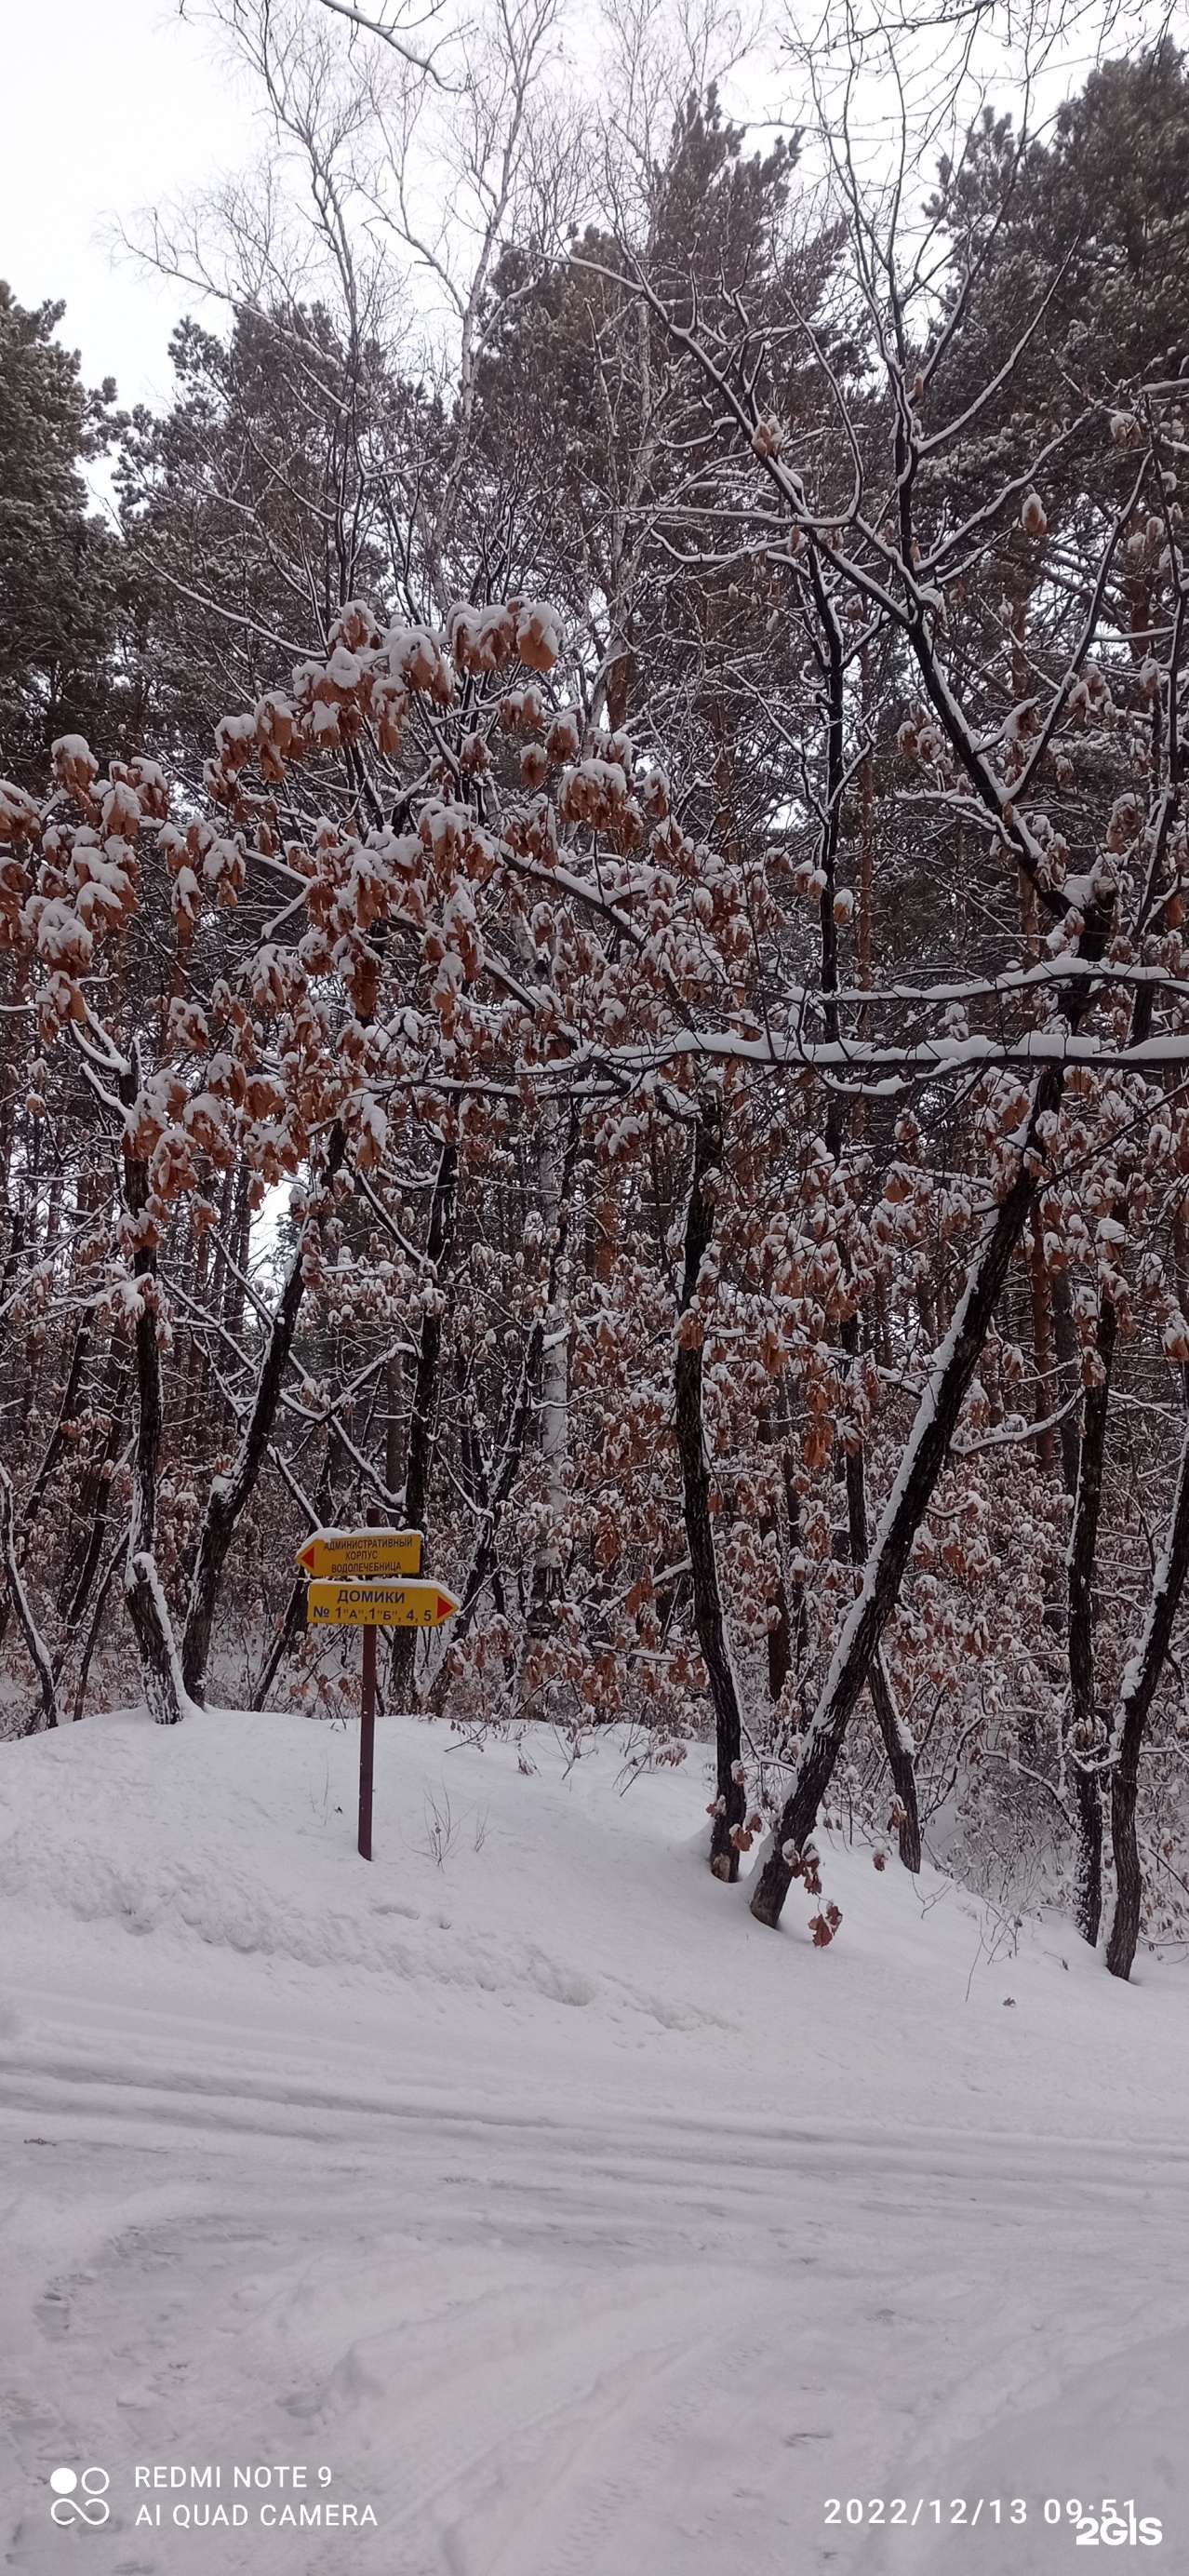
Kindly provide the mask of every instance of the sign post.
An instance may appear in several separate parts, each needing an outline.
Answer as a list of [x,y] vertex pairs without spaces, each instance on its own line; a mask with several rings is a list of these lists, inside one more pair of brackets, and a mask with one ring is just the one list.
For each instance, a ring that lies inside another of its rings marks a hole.
[[415,1626],[436,1627],[457,1614],[460,1602],[430,1580],[392,1581],[394,1575],[420,1576],[422,1533],[397,1531],[374,1524],[370,1513],[367,1527],[358,1531],[316,1531],[297,1552],[297,1567],[308,1576],[307,1626],[359,1626],[363,1628],[358,1843],[359,1856],[371,1860],[376,1688],[376,1633],[378,1627]]
[[364,1627],[362,1651],[360,1765],[359,1790],[358,1849],[360,1856],[370,1861],[372,1854],[372,1822],[376,1679],[376,1627],[370,1624]]

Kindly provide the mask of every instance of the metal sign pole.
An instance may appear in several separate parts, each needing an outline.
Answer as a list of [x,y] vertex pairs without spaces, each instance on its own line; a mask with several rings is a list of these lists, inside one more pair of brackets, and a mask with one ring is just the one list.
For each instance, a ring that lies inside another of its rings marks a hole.
[[[461,1604],[435,1582],[420,1578],[422,1533],[387,1528],[382,1511],[373,1505],[368,1511],[364,1530],[316,1530],[297,1552],[296,1565],[309,1577],[306,1606],[308,1628],[355,1626],[363,1627],[358,1842],[359,1855],[371,1861],[376,1699],[377,1626],[437,1627],[458,1614]],[[398,1584],[389,1579],[396,1573],[411,1574],[414,1579]]]
[[[364,1626],[362,1661],[358,1852],[364,1859],[371,1861],[376,1685],[376,1626],[369,1624]],[[367,1509],[366,1520],[369,1529],[383,1525],[384,1514],[374,1505]]]
[[360,1856],[370,1861],[372,1854],[372,1819],[376,1688],[376,1647],[377,1629],[373,1624],[363,1628],[361,1706],[358,1849]]

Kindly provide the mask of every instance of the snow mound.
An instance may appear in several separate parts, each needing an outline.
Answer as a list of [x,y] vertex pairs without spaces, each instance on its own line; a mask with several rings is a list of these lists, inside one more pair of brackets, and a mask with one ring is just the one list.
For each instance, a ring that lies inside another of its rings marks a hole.
[[[936,1873],[919,1883],[822,1833],[823,1889],[843,1910],[839,1938],[816,1952],[800,1889],[774,1936],[706,1869],[706,1764],[628,1781],[621,1738],[605,1734],[573,1760],[547,1730],[481,1748],[406,1718],[378,1725],[374,1862],[355,1853],[357,1728],[212,1710],[168,1732],[126,1713],[0,1748],[0,2281],[0,2561],[21,2576],[61,2576],[63,2537],[49,2515],[53,2471],[102,2464],[111,2520],[81,2545],[97,2576],[236,2576],[265,2563],[310,2576],[728,2576],[945,2576],[956,2566],[1045,2576],[1074,2542],[1067,2505],[1115,2496],[1164,2519],[1169,2566],[1187,2563],[1182,2426],[1189,2395],[1189,2275],[1184,2248],[1185,1972],[1151,1962],[1121,1989],[1057,1919],[1027,1926],[1019,1938]],[[297,2464],[331,2521],[285,2527]],[[195,2463],[220,2489],[144,2488]],[[244,2526],[174,2523],[241,2499]]]
[[[9,1961],[24,1960],[36,1986],[84,1984],[161,2011],[236,2020],[278,2014],[329,2031],[376,2028],[420,2059],[446,2017],[482,2060],[503,2061],[510,2015],[524,2044],[583,2081],[628,2080],[624,2060],[650,2047],[664,2083],[696,2100],[708,2066],[727,2093],[754,2096],[760,2051],[771,2109],[836,2117],[1069,2132],[1090,2102],[1100,2131],[1103,2108],[1096,2070],[1102,2042],[1146,2054],[1180,2017],[1182,1974],[1149,1966],[1131,1990],[1118,1989],[1060,1920],[1028,1926],[1018,1941],[985,1908],[932,1871],[914,1883],[893,1863],[877,1872],[868,1848],[821,1833],[824,1890],[843,1910],[841,1934],[824,1954],[812,1949],[807,1920],[818,1906],[795,1887],[778,1935],[754,1925],[742,1885],[724,1890],[705,1869],[706,1763],[698,1748],[682,1770],[631,1778],[617,1731],[590,1739],[577,1760],[548,1728],[480,1746],[406,1717],[378,1722],[374,1862],[355,1853],[358,1729],[289,1715],[210,1711],[169,1731],[127,1712],[6,1747],[0,1759],[0,1915]],[[1162,2109],[1174,2130],[1189,2092],[1178,2054],[1164,2067]]]

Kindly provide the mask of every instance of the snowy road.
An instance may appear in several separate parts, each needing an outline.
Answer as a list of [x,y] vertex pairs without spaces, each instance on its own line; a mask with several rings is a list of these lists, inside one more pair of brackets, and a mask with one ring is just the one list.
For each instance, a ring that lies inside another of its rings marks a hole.
[[[938,2067],[920,2072],[925,2117],[865,2120],[837,2115],[825,2051],[814,2101],[796,2106],[784,2035],[762,2016],[741,2035],[713,2012],[664,2073],[604,2047],[583,2009],[540,2000],[485,2054],[482,2025],[450,2010],[443,2033],[393,2029],[359,1992],[335,2033],[323,1985],[281,1978],[262,2030],[246,2014],[259,1962],[212,1953],[189,1967],[184,2030],[165,2010],[179,1958],[95,1929],[77,1956],[96,1991],[68,1994],[60,1943],[40,1984],[28,1965],[0,2074],[4,2564],[29,2576],[85,2565],[99,2576],[174,2576],[174,2570],[383,2568],[386,2576],[778,2576],[820,2569],[1036,2572],[1076,2565],[1072,2525],[1046,2526],[1043,2500],[1131,2498],[1167,2535],[1140,2563],[1188,2567],[1189,2163],[1158,2079],[1095,2141],[1080,2103],[1062,2144],[1048,2100],[1043,2124],[941,2123]],[[107,2468],[111,2519],[101,2531],[51,2523],[47,2474],[56,2463]],[[371,2505],[376,2526],[312,2528],[259,2519],[291,2502]],[[135,2466],[220,2467],[220,2489],[150,2490],[147,2528]],[[241,2529],[172,2521],[219,2500],[247,2505]],[[861,2049],[865,2024],[838,1994],[838,2044]],[[1054,1990],[1076,2015],[1090,1991],[1057,1966]],[[885,2521],[848,2528],[844,2508],[883,2498]],[[781,1966],[809,1976],[827,1964],[787,1944]],[[235,2465],[272,2468],[269,2487],[234,2488]],[[308,2470],[304,2493],[275,2481],[293,2463]],[[1097,2074],[1104,2101],[1119,2099],[1105,2059]],[[905,2499],[907,2527],[888,2528],[892,2498]],[[121,1993],[108,1962],[128,1957]]]

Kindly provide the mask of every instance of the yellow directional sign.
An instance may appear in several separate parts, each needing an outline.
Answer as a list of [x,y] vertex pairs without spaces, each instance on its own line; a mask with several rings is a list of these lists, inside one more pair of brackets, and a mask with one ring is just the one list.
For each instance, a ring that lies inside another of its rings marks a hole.
[[314,1580],[308,1585],[308,1626],[359,1625],[365,1627],[405,1625],[435,1627],[457,1614],[460,1602],[433,1582],[411,1582],[404,1585]]
[[418,1575],[421,1567],[422,1532],[415,1530],[404,1531],[368,1527],[351,1531],[331,1529],[314,1532],[297,1551],[296,1564],[308,1577],[352,1579],[363,1582],[373,1582],[401,1575]]

